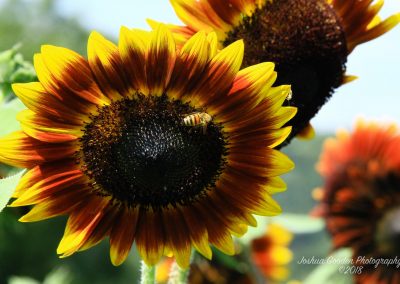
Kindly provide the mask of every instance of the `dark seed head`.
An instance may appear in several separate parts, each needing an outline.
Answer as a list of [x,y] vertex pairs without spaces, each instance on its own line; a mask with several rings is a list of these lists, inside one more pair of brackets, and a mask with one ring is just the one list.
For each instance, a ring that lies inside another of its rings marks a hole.
[[183,121],[185,115],[198,111],[192,107],[179,101],[170,101],[165,94],[160,97],[137,94],[136,98],[121,100],[100,108],[97,115],[92,117],[92,122],[85,126],[84,134],[81,140],[81,150],[78,154],[84,171],[90,178],[92,182],[92,186],[97,193],[110,196],[115,200],[130,206],[140,205],[145,208],[159,209],[166,206],[186,205],[205,195],[207,191],[215,186],[215,182],[224,166],[225,144],[221,126],[210,121],[204,134],[201,128],[184,126]]
[[298,114],[289,122],[293,129],[287,142],[304,128],[321,107],[330,97],[335,89],[342,83],[347,55],[347,51],[345,35],[340,22],[333,9],[323,0],[281,0],[277,1],[267,1],[264,7],[257,9],[251,17],[245,17],[241,24],[228,33],[227,37],[223,44],[225,46],[240,38],[244,39],[246,50],[243,63],[245,67],[266,61],[275,62],[278,75],[275,85],[288,84],[292,85],[293,95],[290,105],[298,107]]

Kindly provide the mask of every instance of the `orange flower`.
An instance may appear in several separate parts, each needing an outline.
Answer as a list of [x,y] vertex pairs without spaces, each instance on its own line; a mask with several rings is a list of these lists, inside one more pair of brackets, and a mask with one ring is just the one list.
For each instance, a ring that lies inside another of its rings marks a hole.
[[270,284],[271,283],[285,280],[289,275],[288,265],[292,259],[292,253],[288,247],[293,238],[292,234],[283,227],[277,224],[270,224],[266,233],[264,236],[254,239],[251,244],[252,258],[253,261]]
[[400,133],[395,125],[384,125],[359,121],[353,133],[340,132],[336,139],[328,139],[325,143],[317,168],[325,181],[321,203],[318,212],[325,217],[328,230],[332,235],[335,248],[350,247],[354,249],[354,262],[363,267],[360,274],[354,274],[358,283],[400,283],[400,271],[395,264],[389,265],[383,264],[376,266],[365,259],[394,259],[400,256],[398,221],[400,216]]

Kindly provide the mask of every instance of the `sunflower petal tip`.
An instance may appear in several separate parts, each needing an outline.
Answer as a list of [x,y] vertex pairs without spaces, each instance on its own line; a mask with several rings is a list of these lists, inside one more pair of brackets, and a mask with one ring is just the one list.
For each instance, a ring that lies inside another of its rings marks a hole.
[[157,27],[159,24],[159,22],[149,18],[146,18],[146,21],[149,26],[153,29]]
[[235,42],[238,46],[239,48],[244,49],[244,41],[245,40],[242,39],[238,40]]
[[[28,217],[27,219],[26,215],[22,216],[22,217],[18,219],[18,221],[24,223],[29,222]],[[12,207],[14,206],[10,205],[8,206]]]
[[121,265],[124,262],[125,258],[122,258],[117,255],[110,255],[111,262],[113,266],[117,266],[116,267]]
[[127,27],[122,25],[120,28],[120,33],[129,31],[129,28]]
[[42,55],[39,53],[35,53],[33,56],[34,63],[40,59],[41,59]]
[[45,44],[41,46],[41,52],[43,53],[50,52],[58,47],[52,45],[46,44]]
[[88,42],[90,43],[93,40],[103,39],[104,38],[100,33],[96,31],[92,31],[89,36]]
[[15,93],[19,92],[22,88],[22,85],[26,84],[24,83],[13,83],[11,86],[12,89],[14,93]]

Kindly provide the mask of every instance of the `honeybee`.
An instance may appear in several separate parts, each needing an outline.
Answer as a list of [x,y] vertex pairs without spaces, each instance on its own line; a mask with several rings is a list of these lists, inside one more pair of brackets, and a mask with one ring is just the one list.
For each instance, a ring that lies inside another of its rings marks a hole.
[[212,120],[212,117],[208,114],[204,112],[195,112],[184,117],[183,120],[183,125],[187,126],[196,127],[202,127],[203,134],[207,133],[206,132],[208,123]]

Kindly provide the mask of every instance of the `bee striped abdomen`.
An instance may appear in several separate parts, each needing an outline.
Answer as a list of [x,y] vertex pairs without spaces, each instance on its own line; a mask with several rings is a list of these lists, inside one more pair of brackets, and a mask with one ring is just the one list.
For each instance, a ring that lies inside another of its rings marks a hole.
[[199,114],[191,114],[193,115],[189,115],[184,118],[184,125],[189,126],[196,126],[200,124],[201,123],[201,119]]

